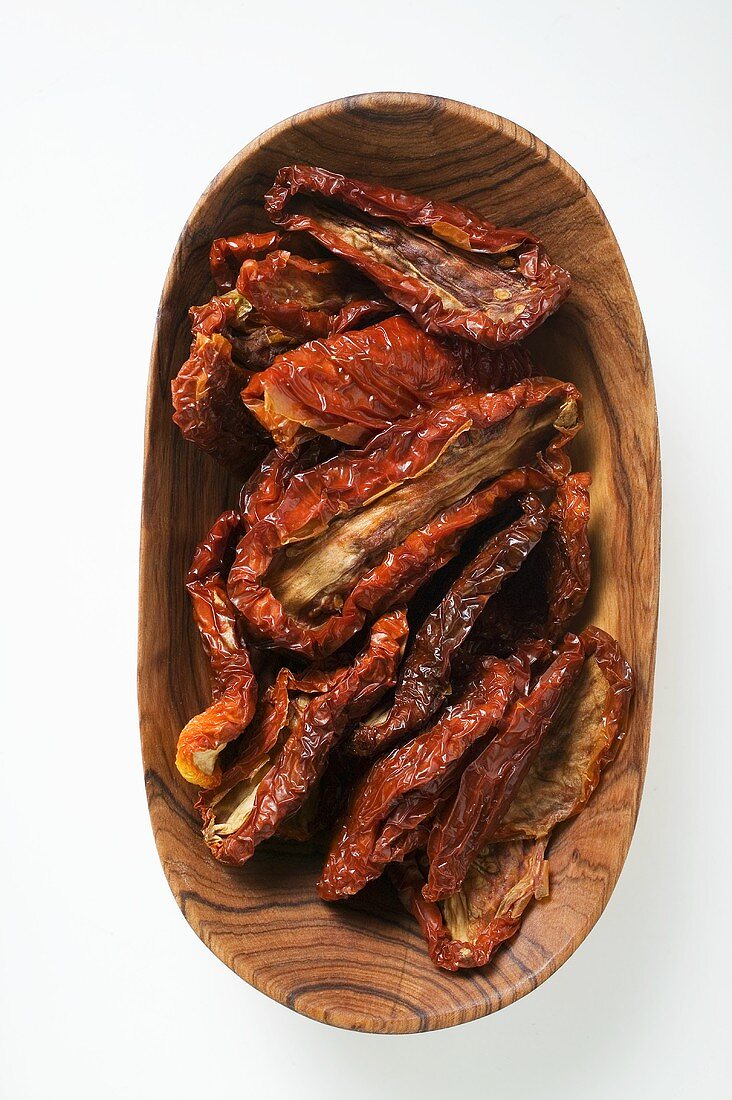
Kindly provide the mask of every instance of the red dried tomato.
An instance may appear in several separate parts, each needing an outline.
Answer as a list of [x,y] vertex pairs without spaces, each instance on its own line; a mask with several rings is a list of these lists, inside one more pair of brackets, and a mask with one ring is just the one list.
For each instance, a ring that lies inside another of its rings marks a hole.
[[180,734],[177,747],[176,766],[185,779],[204,788],[215,788],[222,778],[218,758],[225,745],[241,734],[253,716],[257,695],[257,685],[247,648],[239,633],[238,616],[226,593],[225,581],[226,569],[225,560],[233,539],[241,532],[238,512],[227,511],[217,520],[206,538],[198,546],[185,584],[192,600],[194,617],[211,665],[212,703],[204,712],[191,719]]
[[514,342],[538,326],[566,297],[571,286],[568,272],[550,262],[542,245],[527,230],[501,229],[464,207],[349,179],[338,174],[305,165],[282,167],[265,199],[265,210],[278,226],[308,233],[333,254],[342,257],[366,275],[423,327],[436,334],[448,334],[496,347]]
[[529,354],[521,347],[494,350],[457,340],[435,339],[401,315],[360,330],[315,341],[279,355],[267,369],[254,375],[242,393],[243,402],[279,445],[290,448],[317,431],[349,445],[361,445],[394,422],[409,417],[418,409],[439,407],[469,392],[501,390],[534,373]]
[[561,450],[580,427],[579,394],[569,383],[529,378],[504,392],[470,396],[444,409],[418,413],[374,438],[364,450],[343,453],[293,478],[274,512],[243,535],[229,579],[228,592],[256,638],[313,656],[334,651],[363,626],[366,619],[393,604],[406,601],[420,584],[454,554],[467,527],[505,501],[505,486],[496,481],[495,494],[481,497],[477,512],[473,494],[484,483],[494,481],[515,465],[538,464],[532,479],[524,471],[514,481],[544,488],[563,466]]
[[272,701],[276,716],[268,719],[265,736],[260,733],[258,743],[267,746],[258,757],[247,750],[245,764],[238,762],[233,776],[227,775],[225,799],[202,799],[206,839],[215,856],[224,862],[240,864],[248,860],[259,843],[275,833],[283,821],[301,808],[322,775],[330,752],[349,723],[364,714],[393,683],[407,636],[406,614],[402,611],[391,611],[374,624],[368,644],[352,665],[333,672],[307,674],[304,682],[289,674],[281,673],[275,693],[287,692],[287,706]]

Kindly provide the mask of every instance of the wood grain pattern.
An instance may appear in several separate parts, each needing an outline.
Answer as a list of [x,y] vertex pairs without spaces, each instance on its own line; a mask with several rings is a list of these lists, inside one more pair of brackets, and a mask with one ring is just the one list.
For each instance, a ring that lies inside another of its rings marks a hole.
[[[493,1012],[529,992],[558,968],[585,938],[606,905],[627,854],[638,810],[648,751],[658,598],[660,485],[658,442],[651,368],[641,315],[619,248],[596,200],[576,172],[538,139],[505,119],[455,102],[417,95],[383,93],[341,100],[302,113],[260,136],[225,167],[196,206],[178,243],[163,291],[150,370],[141,551],[139,687],[142,748],[152,824],[164,871],[185,917],[207,946],[248,982],[295,1010],[334,1025],[373,1032],[406,1032],[451,1026]],[[469,204],[500,224],[525,225],[545,240],[551,257],[573,273],[573,293],[567,304],[530,339],[542,372],[575,381],[585,394],[587,426],[574,445],[575,468],[593,471],[591,534],[594,578],[585,616],[616,635],[637,673],[637,688],[627,739],[584,813],[558,830],[551,843],[551,897],[531,907],[520,932],[485,971],[450,975],[432,967],[416,926],[381,883],[371,887],[349,904],[328,906],[317,899],[314,888],[321,855],[277,844],[265,846],[245,869],[216,865],[201,841],[191,790],[173,768],[177,734],[189,717],[207,704],[207,674],[182,583],[195,543],[216,515],[235,500],[236,487],[216,465],[183,441],[171,422],[170,381],[187,355],[187,308],[210,297],[207,252],[213,236],[266,226],[260,200],[280,165],[299,161]]]

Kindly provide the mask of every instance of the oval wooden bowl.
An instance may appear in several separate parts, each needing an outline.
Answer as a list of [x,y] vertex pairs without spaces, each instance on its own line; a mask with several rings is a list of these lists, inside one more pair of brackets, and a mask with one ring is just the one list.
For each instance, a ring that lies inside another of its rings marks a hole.
[[[440,1028],[475,1019],[517,1000],[553,973],[585,938],[605,907],[626,857],[638,811],[649,743],[658,595],[660,490],[658,439],[651,368],[641,315],[621,252],[599,205],[577,172],[533,135],[501,117],[452,101],[412,94],[380,93],[339,100],[296,115],[253,141],[226,166],[202,197],[180,237],[165,284],[155,335],[149,382],[141,548],[139,687],[142,750],[153,831],[168,882],[188,922],[211,950],[246,981],[291,1008],[327,1023],[365,1031],[399,1033]],[[212,293],[206,258],[212,237],[267,225],[260,205],[278,167],[299,161],[467,204],[500,224],[527,226],[546,242],[551,256],[573,274],[570,300],[533,336],[532,345],[543,373],[575,381],[585,395],[586,427],[574,445],[575,468],[592,470],[593,582],[585,616],[616,635],[636,672],[637,686],[627,738],[585,811],[555,834],[550,847],[551,897],[531,906],[518,936],[501,949],[488,969],[451,975],[433,968],[415,924],[380,883],[345,905],[325,905],[313,889],[322,855],[302,848],[266,844],[241,871],[219,865],[208,855],[192,808],[194,793],[173,768],[176,739],[185,722],[208,703],[208,677],[183,584],[194,545],[219,513],[236,499],[237,484],[182,439],[171,421],[170,381],[188,354],[188,307],[206,300]]]

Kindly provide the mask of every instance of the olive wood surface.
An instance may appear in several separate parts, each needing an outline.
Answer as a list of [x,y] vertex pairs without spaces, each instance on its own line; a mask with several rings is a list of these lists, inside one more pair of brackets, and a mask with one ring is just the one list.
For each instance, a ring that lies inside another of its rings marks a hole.
[[[149,379],[141,543],[139,651],[139,705],[145,779],[155,840],[167,879],[186,920],[209,948],[248,983],[297,1011],[336,1026],[372,1032],[401,1033],[446,1027],[481,1017],[522,997],[553,973],[583,941],[607,903],[628,852],[641,796],[649,743],[659,580],[660,468],[652,372],[641,314],[619,247],[596,199],[574,169],[532,134],[504,118],[457,102],[415,94],[379,93],[338,100],[298,114],[249,143],[216,177],[190,216],[172,258],[158,315]],[[637,686],[626,739],[584,812],[556,831],[550,844],[551,894],[530,906],[518,935],[482,970],[450,974],[433,967],[417,927],[382,883],[374,884],[349,903],[328,906],[313,889],[323,856],[316,851],[274,842],[263,846],[244,869],[217,865],[203,843],[193,804],[195,792],[174,769],[175,742],[182,725],[209,702],[207,669],[183,584],[194,546],[218,514],[236,500],[237,486],[215,463],[184,442],[171,420],[170,382],[186,357],[190,339],[187,309],[212,295],[207,252],[214,236],[267,227],[261,200],[280,165],[303,162],[469,205],[500,225],[526,226],[545,241],[551,257],[573,274],[572,296],[529,340],[542,373],[573,380],[585,395],[586,427],[573,445],[574,468],[592,471],[593,583],[582,620],[595,622],[617,637],[636,673]]]

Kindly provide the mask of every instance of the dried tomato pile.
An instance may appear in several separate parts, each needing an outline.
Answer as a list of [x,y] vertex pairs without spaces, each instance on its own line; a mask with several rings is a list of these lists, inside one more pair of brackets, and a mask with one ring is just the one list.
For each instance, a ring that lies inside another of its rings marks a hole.
[[540,241],[523,230],[498,228],[471,211],[305,166],[281,168],[264,202],[276,231],[213,241],[210,268],[219,293],[190,312],[194,343],[173,385],[174,420],[186,438],[245,478],[238,505],[218,518],[196,551],[186,584],[211,669],[212,701],[179,735],[176,764],[184,778],[199,786],[204,839],[216,859],[240,866],[267,837],[305,840],[330,830],[330,844],[317,890],[329,902],[351,896],[385,871],[421,927],[434,963],[449,970],[485,965],[498,945],[516,932],[528,902],[549,893],[547,847],[553,827],[583,809],[623,735],[633,676],[615,641],[596,626],[570,633],[590,583],[588,473],[572,473],[566,447],[582,426],[581,395],[569,382],[538,376],[521,339],[558,307],[569,291],[569,275],[550,261]]

